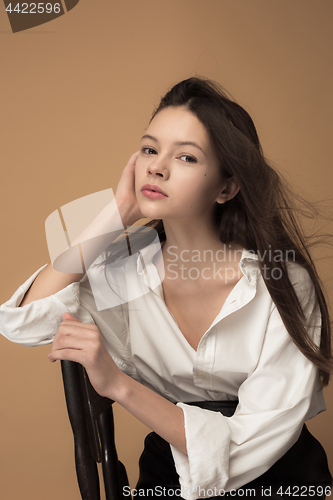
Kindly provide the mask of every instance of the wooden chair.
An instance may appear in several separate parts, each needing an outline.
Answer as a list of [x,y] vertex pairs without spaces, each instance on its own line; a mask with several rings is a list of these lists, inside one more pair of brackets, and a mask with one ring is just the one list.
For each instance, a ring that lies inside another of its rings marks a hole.
[[97,394],[90,382],[85,370],[82,365],[69,361],[61,361],[61,366],[66,400],[68,413],[74,437],[76,472],[82,500],[100,500],[100,484],[97,463],[102,464],[105,493],[107,500],[124,500],[123,487],[129,485],[125,467],[118,459],[114,438],[114,426],[112,406],[113,401]]

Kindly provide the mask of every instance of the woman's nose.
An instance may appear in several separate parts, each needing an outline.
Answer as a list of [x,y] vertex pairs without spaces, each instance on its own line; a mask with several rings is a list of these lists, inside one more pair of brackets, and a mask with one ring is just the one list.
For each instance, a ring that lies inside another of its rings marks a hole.
[[166,179],[169,175],[169,171],[165,161],[160,158],[156,158],[149,164],[147,170],[148,174],[151,174],[160,176]]

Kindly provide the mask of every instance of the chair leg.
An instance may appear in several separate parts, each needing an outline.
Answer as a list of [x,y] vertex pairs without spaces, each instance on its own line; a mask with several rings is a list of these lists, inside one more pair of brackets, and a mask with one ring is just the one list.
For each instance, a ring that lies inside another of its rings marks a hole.
[[73,431],[75,447],[75,459],[78,482],[81,494],[82,500],[100,500],[100,491],[98,471],[95,461],[92,457],[90,447],[88,432],[85,420],[84,406],[81,391],[79,368],[79,364],[69,361],[62,361],[61,364],[63,378],[64,382],[66,402],[70,421]]
[[[103,448],[103,458],[102,462],[105,491],[107,500],[123,500],[123,487],[127,484],[122,484],[122,478],[126,477],[127,478],[126,471],[121,470],[114,441],[114,424],[112,407],[110,405],[98,418],[99,431]],[[121,465],[124,470],[124,466],[121,463]]]
[[[119,479],[121,487],[122,492],[124,493],[124,490],[123,491],[124,486],[129,486],[129,482],[126,469],[122,462],[118,461],[119,467]],[[125,496],[123,493],[123,499],[126,500],[128,499],[128,495]]]
[[[100,500],[100,489],[98,471],[96,463],[91,455],[90,446],[77,446],[75,443],[75,459],[77,478],[82,500]],[[84,442],[88,442],[88,436],[83,437]]]

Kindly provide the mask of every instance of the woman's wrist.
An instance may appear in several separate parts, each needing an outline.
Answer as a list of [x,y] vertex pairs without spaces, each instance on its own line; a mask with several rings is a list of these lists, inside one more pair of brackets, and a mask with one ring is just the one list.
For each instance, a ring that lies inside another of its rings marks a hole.
[[140,421],[182,452],[187,454],[184,421],[184,415],[182,409],[178,407],[168,400],[120,371],[121,375],[117,381],[113,380],[113,387],[110,391],[109,397],[115,401],[128,411]]
[[138,212],[136,208],[131,204],[127,202],[123,202],[119,201],[116,198],[116,201],[120,217],[125,228],[130,226],[132,225],[141,218],[142,218],[141,214],[138,214]]
[[105,396],[115,401],[124,407],[129,398],[132,391],[131,383],[133,382],[133,379],[124,373],[118,368],[119,371],[117,372],[116,377],[114,373],[109,385],[108,394]]

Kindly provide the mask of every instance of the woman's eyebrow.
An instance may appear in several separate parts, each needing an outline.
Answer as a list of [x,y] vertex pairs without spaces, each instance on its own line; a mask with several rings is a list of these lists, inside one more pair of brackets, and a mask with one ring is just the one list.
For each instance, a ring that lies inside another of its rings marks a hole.
[[[177,146],[179,146],[190,145],[195,147],[202,151],[202,153],[206,155],[206,154],[202,148],[196,143],[191,141],[177,141],[173,143]],[[159,142],[157,138],[148,134],[146,134],[142,136],[142,140],[145,139],[149,139],[154,141],[158,143]]]

